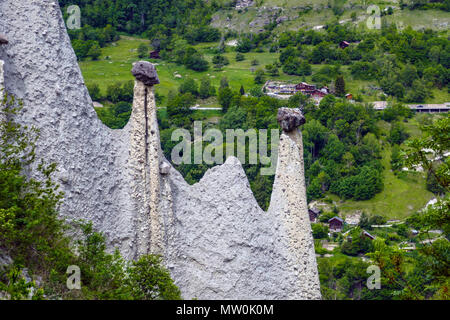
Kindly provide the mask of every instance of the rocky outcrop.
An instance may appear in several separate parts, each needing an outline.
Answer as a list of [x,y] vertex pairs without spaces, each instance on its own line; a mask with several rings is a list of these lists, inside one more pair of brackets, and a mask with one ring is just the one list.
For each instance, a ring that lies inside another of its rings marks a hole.
[[117,246],[128,259],[147,253],[160,253],[185,298],[220,299],[319,299],[320,293],[312,238],[306,207],[301,134],[297,127],[303,122],[286,109],[287,131],[283,132],[280,143],[278,164],[271,204],[267,213],[261,210],[252,194],[247,178],[239,161],[232,156],[222,165],[210,169],[198,184],[188,185],[177,171],[167,162],[161,151],[153,86],[159,82],[154,68],[150,63],[138,62],[133,69],[136,77],[132,115],[128,124],[121,130],[111,130],[100,122],[93,108],[66,31],[59,7],[55,1],[27,1],[5,0],[0,3],[0,32],[5,34],[10,43],[0,46],[0,59],[4,60],[5,86],[7,90],[23,100],[24,109],[18,120],[25,124],[37,126],[42,132],[37,149],[37,156],[58,164],[57,177],[65,194],[61,214],[68,219],[88,219],[108,237],[110,249]]
[[277,117],[277,121],[278,121],[281,127],[284,132],[291,132],[295,130],[297,130],[297,128],[305,123],[305,119],[303,115],[299,109],[281,108],[279,109],[278,110]]
[[235,5],[236,10],[243,9],[254,5],[254,1],[252,0],[237,0],[236,3],[236,7]]

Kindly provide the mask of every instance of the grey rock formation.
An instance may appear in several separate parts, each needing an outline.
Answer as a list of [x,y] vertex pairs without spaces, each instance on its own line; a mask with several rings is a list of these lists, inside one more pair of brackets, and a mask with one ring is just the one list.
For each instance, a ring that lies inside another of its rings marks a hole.
[[12,264],[13,262],[12,258],[4,251],[1,248],[0,251],[0,271],[4,270],[2,269]]
[[3,72],[4,61],[2,60],[0,60],[0,94],[2,94],[4,89],[4,70]]
[[68,219],[85,219],[93,221],[95,227],[104,232],[108,239],[110,248],[118,247],[128,259],[147,253],[160,253],[185,298],[220,299],[319,299],[320,295],[314,249],[306,207],[301,134],[297,127],[301,121],[286,119],[289,130],[282,135],[272,201],[268,213],[261,210],[252,194],[247,178],[239,161],[231,156],[225,164],[210,169],[198,184],[189,185],[162,155],[156,116],[156,108],[153,85],[159,81],[153,67],[139,61],[133,70],[136,77],[132,115],[128,124],[121,130],[111,130],[102,124],[94,111],[67,34],[58,4],[50,0],[32,1],[2,0],[0,4],[0,31],[10,40],[8,45],[0,47],[0,59],[4,60],[5,88],[24,101],[24,110],[19,119],[22,123],[36,126],[42,130],[37,150],[37,156],[58,164],[57,177],[65,194],[61,214]]
[[282,129],[286,132],[290,132],[297,129],[297,128],[305,123],[305,119],[303,115],[299,109],[281,108],[278,111],[277,115],[277,119]]
[[286,16],[281,16],[277,18],[276,21],[277,24],[280,24],[284,22],[289,20],[290,19]]
[[138,81],[142,82],[144,85],[148,86],[152,86],[159,83],[158,75],[157,75],[155,67],[149,62],[144,61],[140,61],[140,62],[135,63],[132,70],[132,73]]
[[[320,299],[320,287],[315,256],[314,244],[311,229],[306,198],[306,189],[304,171],[303,148],[302,135],[297,123],[304,124],[305,120],[298,109],[282,110],[278,111],[285,116],[278,120],[283,130],[279,143],[277,169],[268,213],[273,215],[281,224],[279,232],[282,236],[280,240],[280,250],[287,250],[286,259],[289,270],[294,270],[294,274],[290,274],[293,293],[296,289],[302,292],[301,299]],[[286,118],[290,118],[289,125],[285,127]]]
[[236,7],[235,5],[236,10],[241,9],[243,9],[254,5],[254,1],[252,0],[237,0],[236,3]]

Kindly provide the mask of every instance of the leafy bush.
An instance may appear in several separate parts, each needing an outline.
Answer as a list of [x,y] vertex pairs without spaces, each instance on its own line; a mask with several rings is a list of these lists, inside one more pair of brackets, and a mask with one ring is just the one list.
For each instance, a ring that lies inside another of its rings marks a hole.
[[314,239],[321,239],[328,238],[329,227],[316,223],[311,225]]
[[212,83],[208,77],[203,77],[205,78],[202,78],[200,83],[199,94],[200,98],[205,99],[211,96],[215,96],[216,94],[216,88],[210,84]]
[[265,82],[264,71],[262,69],[258,69],[257,71],[256,69],[255,76],[254,80],[255,84],[263,84]]
[[214,55],[212,59],[212,63],[216,65],[227,65],[229,64],[229,60],[224,56],[220,55]]
[[245,56],[241,53],[238,52],[236,55],[235,59],[237,62],[245,60]]
[[141,43],[138,48],[137,51],[138,53],[138,57],[142,59],[143,58],[147,58],[149,54],[149,48],[145,43]]
[[161,266],[162,260],[160,256],[145,255],[138,260],[133,262],[128,269],[127,287],[130,289],[133,299],[144,300],[180,300],[181,298],[180,292],[173,282],[168,271]]
[[197,83],[191,78],[186,78],[181,84],[179,88],[179,91],[181,94],[190,93],[195,96],[198,96],[199,92]]
[[107,86],[107,92],[106,96],[108,100],[114,103],[119,103],[117,102],[124,101],[132,104],[133,98],[134,82],[130,80],[131,81],[123,82],[125,83],[117,82]]
[[87,84],[87,88],[92,100],[94,101],[98,101],[102,100],[102,97],[99,86],[97,83],[90,83],[92,84]]
[[373,250],[372,240],[365,236],[361,230],[361,229],[357,227],[353,230],[349,234],[351,238],[348,237],[346,241],[345,240],[341,246],[341,252],[347,255],[353,256],[370,252]]
[[252,43],[250,39],[245,37],[241,38],[240,38],[237,43],[236,50],[237,51],[241,53],[245,53],[250,51],[252,48]]

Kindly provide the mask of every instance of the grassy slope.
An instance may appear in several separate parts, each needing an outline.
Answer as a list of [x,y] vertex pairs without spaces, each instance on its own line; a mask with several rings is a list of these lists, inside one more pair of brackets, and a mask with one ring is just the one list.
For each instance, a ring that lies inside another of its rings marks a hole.
[[[387,144],[383,151],[383,158],[382,162],[385,167],[383,172],[384,178],[384,190],[373,198],[365,201],[345,201],[338,205],[341,212],[345,214],[354,212],[358,210],[362,210],[369,214],[376,214],[384,216],[391,219],[395,218],[399,219],[404,218],[418,210],[424,207],[427,202],[435,196],[425,189],[425,179],[423,173],[410,173],[404,178],[397,178],[390,169],[390,159],[391,149]],[[338,201],[338,197],[331,195],[332,199]]]
[[[229,59],[230,64],[224,67],[222,71],[215,71],[211,68],[205,72],[196,72],[188,69],[183,66],[158,60],[152,61],[159,64],[157,69],[161,84],[157,86],[157,92],[167,97],[169,90],[176,90],[185,77],[190,77],[198,81],[203,77],[210,77],[213,85],[218,86],[222,77],[226,76],[233,88],[237,91],[242,83],[246,90],[254,86],[252,69],[264,68],[266,64],[271,64],[278,60],[279,53],[264,52],[260,53],[252,52],[244,54],[247,59],[239,62],[235,61],[235,52],[230,50],[224,54]],[[136,50],[140,43],[148,43],[147,40],[128,37],[123,37],[114,44],[102,49],[102,54],[98,61],[86,61],[80,62],[80,67],[87,83],[94,82],[98,83],[104,95],[108,85],[118,81],[134,80],[131,74],[132,63],[139,60]],[[371,81],[353,80],[347,66],[341,66],[346,82],[347,92],[358,93],[370,84],[377,86],[377,82]],[[427,99],[425,103],[441,103],[450,101],[450,94],[445,90],[433,89],[433,97]],[[197,49],[203,52],[207,60],[211,61],[213,55],[210,49],[216,47],[218,43],[198,44]],[[303,77],[285,75],[280,71],[280,76],[275,79],[297,82],[302,81]],[[379,92],[375,92],[370,96],[366,96],[371,92],[367,91],[363,101],[370,101],[379,100]],[[217,107],[213,100],[201,104],[208,107]],[[323,65],[312,65],[313,74]],[[258,66],[251,66],[252,59],[260,61]],[[174,76],[176,72],[182,75],[181,79]],[[304,79],[311,82],[311,75]],[[111,60],[105,60],[108,56]]]
[[[166,96],[169,90],[176,90],[185,77],[189,77],[199,81],[202,77],[210,77],[213,85],[218,86],[222,77],[226,76],[234,89],[238,90],[242,83],[247,90],[255,85],[253,81],[254,76],[251,71],[251,69],[263,68],[266,64],[270,64],[278,60],[279,54],[266,52],[262,53],[249,53],[245,54],[246,60],[239,62],[235,61],[235,52],[228,52],[224,54],[229,60],[230,64],[224,67],[222,71],[214,71],[211,67],[209,71],[201,72],[196,72],[188,69],[183,66],[172,63],[169,63],[159,60],[152,61],[160,64],[156,66],[161,83],[157,87],[157,91]],[[82,72],[85,79],[86,83],[94,82],[98,83],[103,93],[106,93],[106,89],[108,85],[118,81],[134,80],[131,74],[132,63],[139,60],[136,49],[141,42],[148,42],[145,40],[127,37],[123,37],[118,42],[103,49],[102,54],[98,61],[84,61],[79,63]],[[209,49],[219,45],[216,43],[197,45],[197,49],[204,52],[206,59],[211,61],[213,55]],[[298,81],[299,77],[283,75],[278,78],[285,80],[293,80]],[[251,66],[251,60],[256,59],[261,63],[257,66]],[[181,79],[175,78],[175,72],[181,75]],[[107,56],[111,57],[111,60],[105,60]]]
[[[384,216],[391,219],[395,218],[399,219],[407,216],[424,207],[427,202],[435,196],[432,193],[426,190],[425,183],[425,173],[408,173],[405,177],[399,178],[392,172],[390,164],[391,148],[388,143],[384,143],[382,151],[382,163],[385,168],[383,172],[384,180],[384,187],[383,191],[370,200],[364,201],[353,201],[349,200],[338,203],[338,206],[341,212],[345,214],[352,213],[358,210],[362,210],[370,214],[376,214]],[[417,120],[417,115],[414,118],[409,120],[405,125],[411,137],[420,136],[421,134]],[[380,120],[379,125],[383,132],[389,132],[390,124]],[[339,197],[330,194],[330,198],[339,202]]]
[[[79,62],[79,65],[84,77],[86,83],[97,83],[100,87],[103,93],[105,95],[107,86],[118,81],[132,80],[133,76],[131,75],[132,63],[138,60],[139,61],[136,50],[141,42],[149,43],[149,41],[132,38],[123,37],[120,41],[102,49],[102,54],[98,61],[85,61]],[[108,56],[110,60],[104,58]]]

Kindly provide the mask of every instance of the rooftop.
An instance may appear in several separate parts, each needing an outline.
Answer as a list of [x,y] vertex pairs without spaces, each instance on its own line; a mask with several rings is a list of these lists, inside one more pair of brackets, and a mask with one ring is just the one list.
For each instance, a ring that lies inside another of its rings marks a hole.
[[332,218],[327,221],[330,222],[333,220],[337,220],[341,222],[342,224],[344,222],[343,219],[340,218],[336,216]]

